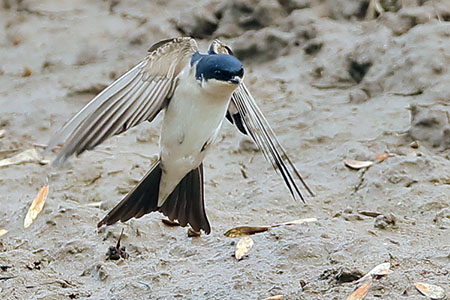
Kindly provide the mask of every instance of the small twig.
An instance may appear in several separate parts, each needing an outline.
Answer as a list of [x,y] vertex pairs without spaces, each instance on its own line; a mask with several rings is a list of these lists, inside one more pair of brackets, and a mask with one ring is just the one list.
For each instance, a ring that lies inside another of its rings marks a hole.
[[85,186],[88,186],[93,184],[98,180],[101,178],[102,178],[102,174],[100,172],[99,174],[89,181],[90,182],[85,183],[84,187]]
[[123,236],[124,228],[122,228],[121,233],[118,239],[116,246],[117,249],[120,249],[120,244],[122,236]]
[[17,276],[3,276],[5,277],[0,277],[0,280],[6,280],[4,281],[15,278]]
[[423,93],[423,90],[420,89],[412,92],[401,93],[403,92],[392,92],[388,93],[388,95],[401,96],[405,96],[405,97],[409,96],[413,96],[420,95]]
[[140,281],[136,282],[146,287],[150,290],[151,290],[151,286],[148,284],[144,282]]
[[320,89],[325,89],[323,90],[330,89],[348,89],[354,86],[353,84],[327,84],[311,83],[310,85],[315,88]]

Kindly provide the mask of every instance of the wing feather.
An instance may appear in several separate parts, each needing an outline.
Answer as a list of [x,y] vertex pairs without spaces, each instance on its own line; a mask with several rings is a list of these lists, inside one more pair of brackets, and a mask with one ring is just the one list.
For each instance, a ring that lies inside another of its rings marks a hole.
[[146,120],[151,121],[167,104],[175,88],[177,77],[180,73],[189,63],[190,57],[199,49],[194,39],[185,37],[170,39],[159,42],[152,46],[147,57],[101,92],[78,113],[63,127],[58,131],[48,144],[47,152],[58,145],[63,145],[54,162],[56,164],[63,163],[72,153],[77,155],[98,145],[111,136],[118,134],[131,128]]
[[[232,96],[227,115],[228,120],[232,123],[244,134],[249,134],[264,156],[281,175],[294,199],[300,198],[305,203],[305,199],[297,184],[295,179],[299,180],[311,196],[315,195],[308,186],[280,143],[278,139],[244,83],[241,83]],[[215,40],[211,43],[209,51],[212,53],[220,53],[233,55],[232,50],[227,46],[218,40]]]
[[315,195],[306,183],[297,169],[278,140],[275,134],[250,93],[244,83],[233,93],[232,100],[235,104],[241,117],[246,130],[250,135],[267,160],[271,163],[275,170],[279,171],[292,195],[295,199],[300,198],[304,203],[305,199],[296,183],[295,178],[299,180],[311,196]]

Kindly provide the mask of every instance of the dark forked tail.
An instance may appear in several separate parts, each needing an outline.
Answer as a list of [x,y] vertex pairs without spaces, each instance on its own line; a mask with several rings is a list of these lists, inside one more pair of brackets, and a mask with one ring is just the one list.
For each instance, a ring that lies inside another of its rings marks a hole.
[[100,227],[103,225],[111,225],[119,221],[125,222],[134,217],[139,218],[148,213],[155,211],[159,211],[173,220],[178,220],[181,226],[186,226],[188,223],[194,230],[199,231],[202,229],[206,234],[210,234],[210,225],[207,218],[204,205],[203,164],[189,172],[179,183],[160,208],[157,206],[159,193],[159,189],[162,172],[159,161],[152,168],[124,199],[109,212],[96,226]]

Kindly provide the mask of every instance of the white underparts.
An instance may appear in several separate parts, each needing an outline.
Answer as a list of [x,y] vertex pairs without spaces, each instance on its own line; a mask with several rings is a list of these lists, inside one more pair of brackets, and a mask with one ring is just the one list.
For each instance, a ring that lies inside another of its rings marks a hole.
[[204,158],[206,151],[215,140],[218,135],[228,107],[231,95],[236,86],[215,80],[209,80],[200,84],[187,67],[181,74],[173,96],[170,101],[165,113],[160,138],[160,159],[163,170],[160,185],[158,207],[162,206],[166,199],[185,175],[200,165]]

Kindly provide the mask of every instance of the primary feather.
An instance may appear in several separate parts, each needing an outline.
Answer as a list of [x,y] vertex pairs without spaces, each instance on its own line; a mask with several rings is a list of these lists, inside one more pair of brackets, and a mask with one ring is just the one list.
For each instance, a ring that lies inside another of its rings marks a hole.
[[67,123],[49,142],[48,151],[59,145],[63,145],[53,164],[60,164],[73,154],[77,155],[96,146],[109,137],[127,130],[146,120],[150,121],[166,106],[175,85],[176,78],[192,56],[198,49],[196,42],[190,38],[176,38],[160,42],[153,46],[146,58],[114,82],[99,94]]

